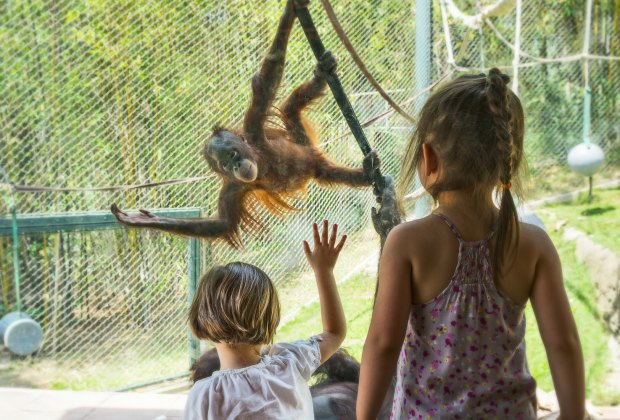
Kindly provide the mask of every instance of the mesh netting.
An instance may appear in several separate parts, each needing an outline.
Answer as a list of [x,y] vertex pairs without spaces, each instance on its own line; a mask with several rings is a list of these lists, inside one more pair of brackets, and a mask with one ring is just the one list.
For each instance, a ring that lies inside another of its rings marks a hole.
[[[17,192],[11,195],[19,214],[91,212],[105,210],[114,202],[124,209],[196,208],[204,217],[215,214],[220,181],[207,167],[199,152],[214,124],[233,125],[240,122],[249,100],[251,79],[272,40],[283,2],[181,2],[98,0],[32,1],[0,3],[0,125],[0,162],[13,184],[73,189],[69,191]],[[161,233],[124,230],[61,232],[21,235],[19,245],[22,307],[45,328],[44,344],[29,366],[19,365],[19,369],[45,371],[54,381],[22,380],[29,385],[95,389],[120,387],[185,371],[188,363],[186,312],[192,262],[188,240]],[[585,4],[579,0],[560,8],[551,0],[523,4],[518,87],[525,108],[527,156],[531,174],[528,197],[537,197],[562,192],[586,185],[583,177],[571,173],[565,165],[568,149],[582,141],[583,59],[564,59],[548,64],[527,57],[559,58],[582,54]],[[202,271],[212,265],[240,259],[260,266],[276,281],[282,293],[283,319],[315,295],[314,283],[302,275],[307,269],[300,242],[309,236],[310,223],[325,218],[338,222],[351,237],[339,268],[343,274],[376,251],[378,240],[369,226],[369,210],[375,199],[367,189],[325,189],[311,185],[306,195],[294,203],[302,210],[277,219],[264,212],[270,234],[255,238],[244,236],[245,249],[237,252],[221,242],[201,242],[199,252]],[[413,115],[416,84],[414,1],[334,1],[339,20],[368,68],[398,104]],[[509,72],[512,66],[516,11],[488,18],[492,25],[469,28],[434,1],[433,7],[431,81],[500,66]],[[310,7],[324,44],[339,57],[339,75],[361,122],[389,112],[365,130],[373,148],[379,151],[385,173],[397,175],[402,152],[412,129],[411,123],[394,113],[364,78],[338,40],[317,0]],[[620,141],[619,102],[620,62],[588,57],[592,95],[592,140],[604,149],[607,161],[594,180],[614,179],[619,173]],[[336,161],[352,167],[361,165],[362,154],[347,128],[331,95],[327,95],[309,114],[321,135],[321,147]],[[613,1],[602,1],[594,8],[590,55],[620,56],[620,11]],[[297,23],[291,38],[280,99],[312,74],[315,60]],[[10,237],[0,237],[1,309],[5,312],[15,309]],[[200,179],[180,184],[128,190],[97,191],[92,188],[140,184],[187,178]],[[455,1],[462,13],[478,14],[475,1]],[[445,43],[444,14],[450,30],[451,43]],[[0,202],[0,211],[8,216],[10,200]]]

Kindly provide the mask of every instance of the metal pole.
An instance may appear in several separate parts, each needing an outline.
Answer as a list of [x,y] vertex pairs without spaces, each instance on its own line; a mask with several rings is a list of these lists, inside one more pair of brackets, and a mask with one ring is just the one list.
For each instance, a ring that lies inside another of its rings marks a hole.
[[583,140],[586,145],[590,145],[591,132],[591,128],[590,124],[591,120],[591,91],[589,83],[589,48],[591,27],[592,5],[592,0],[588,0],[586,6],[586,22],[584,37],[583,54],[584,78],[584,104],[583,127]]
[[[190,238],[188,242],[188,276],[189,280],[188,285],[188,307],[191,305],[197,288],[201,270],[200,263],[200,241],[195,238]],[[190,329],[188,327],[188,349],[190,368],[196,360],[200,357],[200,342],[193,335]]]
[[[432,5],[431,0],[416,0],[415,7],[415,79],[415,89],[416,93],[421,92],[431,84],[431,76],[432,48],[431,44],[432,28]],[[420,111],[428,95],[420,95],[416,102],[416,112]]]
[[18,312],[21,312],[20,280],[19,248],[19,242],[17,223],[16,207],[13,198],[11,198],[11,204],[10,209],[12,216],[12,239],[13,243],[12,246],[13,255],[14,277],[14,281],[16,304],[16,308]]
[[3,182],[10,186],[10,192],[7,198],[8,206],[11,213],[12,250],[14,273],[14,284],[16,304],[16,310],[21,313],[20,277],[19,250],[19,239],[18,230],[17,213],[14,195],[14,185],[9,178],[5,168],[0,165],[0,174],[2,177]]
[[[432,0],[416,0],[415,5],[415,88],[416,94],[425,90],[431,83],[432,45]],[[414,211],[414,218],[422,217],[430,213],[432,206],[432,199],[428,196],[424,196],[415,202]],[[420,112],[428,96],[428,93],[419,96],[415,104],[416,113]],[[447,19],[445,23],[447,26]]]

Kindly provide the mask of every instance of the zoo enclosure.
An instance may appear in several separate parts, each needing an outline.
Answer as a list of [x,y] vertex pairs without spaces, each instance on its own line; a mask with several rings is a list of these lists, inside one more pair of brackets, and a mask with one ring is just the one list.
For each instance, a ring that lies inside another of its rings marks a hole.
[[[221,2],[197,1],[177,2],[101,0],[68,0],[57,2],[32,0],[0,3],[0,125],[0,162],[10,178],[3,195],[15,201],[20,220],[53,214],[105,212],[114,201],[123,209],[197,209],[204,218],[215,212],[220,183],[200,159],[200,149],[215,124],[231,125],[240,121],[249,100],[249,83],[273,36],[283,2],[258,3],[240,0]],[[19,247],[22,307],[45,327],[46,339],[32,363],[61,379],[40,386],[100,389],[122,387],[187,370],[187,331],[185,323],[189,265],[187,240],[155,232],[119,230],[56,230],[21,233]],[[522,3],[518,87],[526,112],[526,147],[530,168],[529,197],[536,197],[565,191],[585,184],[583,179],[568,172],[565,162],[569,148],[581,141],[583,78],[582,65],[589,62],[592,93],[592,139],[606,151],[606,164],[595,180],[618,177],[620,63],[612,58],[620,55],[620,5],[618,0],[595,2],[589,56],[583,56],[585,1],[547,1]],[[396,101],[413,115],[421,79],[431,83],[467,72],[481,72],[496,64],[510,73],[513,68],[518,2],[507,2],[506,12],[471,25],[464,17],[481,14],[475,1],[432,1],[429,51],[414,48],[424,28],[416,24],[416,1],[351,0],[334,3],[339,19],[368,68]],[[271,230],[266,238],[245,238],[246,248],[240,253],[218,242],[202,242],[199,260],[203,268],[239,258],[263,267],[282,287],[291,283],[304,268],[300,244],[311,222],[327,217],[353,233],[369,226],[368,213],[374,199],[368,190],[341,189],[327,190],[313,187],[295,203],[304,210],[279,219],[263,214]],[[365,132],[381,156],[385,173],[397,175],[401,153],[413,126],[387,106],[352,63],[316,0],[310,6],[322,40],[339,58],[339,74],[361,122],[372,121]],[[361,164],[361,155],[330,95],[309,114],[321,133],[322,148],[337,161],[352,166]],[[281,97],[310,75],[315,61],[297,24],[290,43]],[[15,306],[10,236],[0,236],[1,312],[9,312]],[[170,180],[175,182],[141,189],[133,186]],[[9,205],[0,201],[0,212],[9,215]],[[284,300],[284,317],[295,305]]]

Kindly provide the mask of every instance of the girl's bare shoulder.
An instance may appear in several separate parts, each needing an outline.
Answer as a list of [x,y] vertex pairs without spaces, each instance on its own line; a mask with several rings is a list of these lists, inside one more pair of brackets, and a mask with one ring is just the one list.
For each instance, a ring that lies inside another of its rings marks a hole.
[[441,220],[433,216],[426,216],[426,217],[405,222],[398,225],[390,232],[388,239],[392,244],[396,244],[404,250],[410,250],[416,248],[426,249],[430,244],[435,242],[437,238],[437,232],[441,227],[442,223]]
[[523,252],[530,254],[530,255],[535,254],[537,256],[546,256],[550,253],[555,253],[555,248],[547,232],[542,228],[533,224],[521,222],[519,224],[520,228],[519,243],[519,249]]

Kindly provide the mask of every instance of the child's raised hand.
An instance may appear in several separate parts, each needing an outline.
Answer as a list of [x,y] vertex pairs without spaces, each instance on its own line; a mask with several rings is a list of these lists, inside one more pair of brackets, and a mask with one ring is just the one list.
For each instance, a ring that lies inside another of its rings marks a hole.
[[309,263],[315,272],[327,270],[332,272],[340,252],[343,247],[346,240],[347,236],[343,235],[339,242],[336,244],[338,226],[335,224],[332,225],[331,233],[328,237],[328,221],[324,220],[322,224],[322,232],[320,236],[319,233],[317,223],[313,223],[314,250],[311,250],[310,246],[307,241],[303,240],[303,248]]

